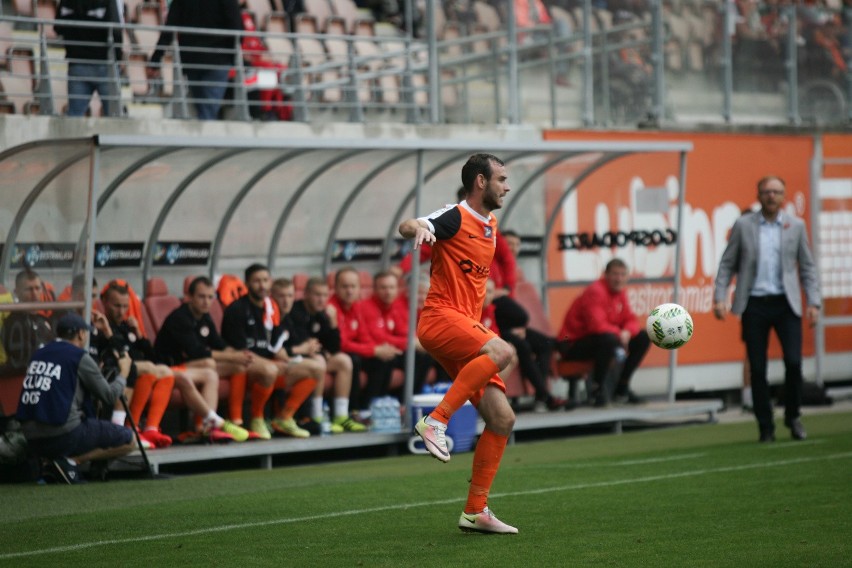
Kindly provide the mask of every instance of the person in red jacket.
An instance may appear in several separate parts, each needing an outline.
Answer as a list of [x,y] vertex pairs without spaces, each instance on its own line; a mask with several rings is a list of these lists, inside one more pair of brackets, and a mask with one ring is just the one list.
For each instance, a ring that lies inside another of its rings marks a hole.
[[586,288],[570,307],[564,319],[557,348],[564,359],[583,360],[594,359],[593,379],[598,388],[595,406],[607,406],[611,400],[608,376],[618,377],[614,393],[616,401],[624,400],[634,404],[642,401],[629,387],[631,377],[643,359],[650,345],[650,340],[629,304],[626,292],[628,269],[625,261],[615,258],[607,263],[603,276]]
[[[383,271],[376,274],[373,280],[374,286],[372,296],[364,301],[364,314],[369,333],[377,343],[389,343],[403,352],[392,360],[392,368],[405,370],[405,352],[407,348],[409,323],[408,302],[399,293],[399,282],[397,277],[392,271]],[[413,393],[420,394],[429,372],[436,363],[415,337],[415,357]],[[377,392],[388,392],[390,384],[377,385],[383,389]],[[368,384],[367,401],[372,396],[381,396],[378,394],[370,392]]]
[[[364,302],[360,300],[361,294],[359,272],[351,267],[344,267],[335,274],[335,292],[328,304],[336,309],[342,351],[349,354],[353,362],[353,378],[350,399],[350,409],[362,409],[362,416],[367,415],[371,397],[387,395],[386,389],[381,388],[389,383],[393,359],[404,353],[402,349],[393,345],[387,341],[377,341],[371,336],[364,314]],[[367,375],[367,384],[362,394],[358,378],[362,369]]]

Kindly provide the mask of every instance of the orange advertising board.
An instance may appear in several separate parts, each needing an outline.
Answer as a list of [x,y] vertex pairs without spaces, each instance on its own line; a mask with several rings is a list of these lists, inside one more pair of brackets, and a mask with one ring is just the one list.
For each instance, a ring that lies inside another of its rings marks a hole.
[[[745,208],[757,208],[756,181],[769,174],[781,176],[787,183],[786,210],[810,223],[811,191],[810,169],[815,146],[813,136],[795,135],[648,132],[626,133],[547,131],[545,140],[587,140],[602,141],[647,140],[690,141],[694,148],[687,158],[682,230],[677,236],[681,243],[680,274],[681,290],[678,301],[691,312],[696,328],[692,341],[678,352],[678,363],[693,364],[740,361],[745,357],[738,318],[729,315],[724,322],[715,319],[712,312],[714,278],[732,226]],[[673,284],[658,279],[674,277],[675,245],[662,237],[677,229],[679,178],[679,155],[668,153],[633,154],[613,160],[581,181],[574,194],[562,202],[552,240],[547,244],[548,282],[568,284],[549,288],[548,297],[552,328],[559,330],[563,314],[586,282],[600,276],[607,261],[616,256],[627,262],[634,280],[659,280],[631,284],[628,292],[632,307],[637,314],[648,313],[654,306],[672,300]],[[545,183],[548,212],[561,205],[560,198],[580,166],[568,163],[562,169],[551,170]],[[667,365],[667,352],[653,348],[645,365]],[[803,355],[814,355],[814,331],[805,328]],[[827,348],[850,351],[849,343],[830,338],[835,331],[827,330]],[[781,357],[780,349],[773,335],[770,356]],[[852,148],[852,137],[846,137],[847,148]]]

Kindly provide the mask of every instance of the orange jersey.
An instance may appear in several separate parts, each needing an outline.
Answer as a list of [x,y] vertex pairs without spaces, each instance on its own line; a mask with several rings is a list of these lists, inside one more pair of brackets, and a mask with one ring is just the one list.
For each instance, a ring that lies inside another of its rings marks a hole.
[[496,245],[497,221],[493,214],[483,217],[468,206],[466,201],[456,205],[450,205],[423,218],[437,239],[433,246],[431,261],[431,285],[424,304],[424,310],[437,309],[452,309],[474,320],[479,320],[485,296],[486,285]]

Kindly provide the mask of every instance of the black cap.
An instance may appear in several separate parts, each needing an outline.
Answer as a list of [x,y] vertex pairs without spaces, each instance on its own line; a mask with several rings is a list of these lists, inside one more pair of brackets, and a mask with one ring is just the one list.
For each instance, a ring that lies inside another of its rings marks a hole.
[[78,314],[72,312],[66,314],[59,318],[56,325],[56,331],[58,335],[62,336],[75,333],[80,330],[84,330],[91,331],[91,326]]

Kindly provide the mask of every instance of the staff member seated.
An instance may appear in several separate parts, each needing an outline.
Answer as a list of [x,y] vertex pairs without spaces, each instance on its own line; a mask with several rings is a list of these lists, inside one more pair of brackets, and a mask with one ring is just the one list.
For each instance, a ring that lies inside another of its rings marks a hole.
[[23,433],[33,454],[49,461],[49,466],[54,468],[56,479],[69,484],[80,483],[78,464],[94,460],[105,460],[126,455],[134,449],[131,429],[97,418],[92,403],[93,397],[111,409],[124,390],[131,363],[130,357],[124,352],[118,360],[119,373],[111,382],[107,382],[95,362],[85,349],[91,328],[77,313],[68,313],[59,319],[56,326],[57,340],[49,343],[35,352],[28,366],[16,417],[21,422]]

